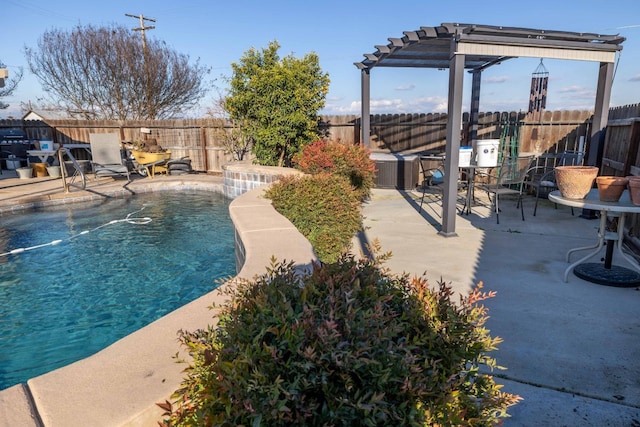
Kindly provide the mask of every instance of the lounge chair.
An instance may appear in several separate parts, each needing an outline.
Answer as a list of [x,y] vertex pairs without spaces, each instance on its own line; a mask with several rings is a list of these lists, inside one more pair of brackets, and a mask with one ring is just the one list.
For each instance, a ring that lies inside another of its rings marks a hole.
[[126,176],[128,181],[131,181],[129,168],[123,155],[123,147],[117,134],[110,133],[108,134],[89,134],[92,159],[91,164],[96,180],[101,176]]

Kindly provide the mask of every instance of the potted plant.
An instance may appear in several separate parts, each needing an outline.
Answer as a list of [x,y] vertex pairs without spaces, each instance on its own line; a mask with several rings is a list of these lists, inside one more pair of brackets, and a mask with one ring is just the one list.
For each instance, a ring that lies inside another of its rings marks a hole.
[[32,175],[33,171],[31,167],[20,167],[16,169],[16,171],[20,179],[28,179],[32,177]]
[[54,178],[60,178],[61,176],[61,167],[58,165],[51,165],[46,167],[47,171],[49,175],[50,176]]
[[596,166],[557,166],[555,169],[556,182],[562,196],[569,199],[582,199],[588,194],[592,187],[599,170]]
[[617,202],[626,188],[629,181],[629,179],[624,177],[608,176],[598,176],[596,179],[600,201]]

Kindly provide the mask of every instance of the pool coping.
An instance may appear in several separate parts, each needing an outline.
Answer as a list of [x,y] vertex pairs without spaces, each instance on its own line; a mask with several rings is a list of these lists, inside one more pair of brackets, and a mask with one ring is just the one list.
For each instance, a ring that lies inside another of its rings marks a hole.
[[[226,299],[219,290],[215,290],[170,313],[91,356],[7,389],[0,391],[0,426],[118,426],[155,426],[162,418],[163,410],[155,404],[170,399],[171,394],[180,386],[185,365],[176,363],[174,356],[184,357],[186,353],[178,346],[177,333],[180,329],[192,330],[216,323],[215,314],[209,307],[214,303],[222,303]],[[229,286],[238,278],[250,279],[265,272],[273,255],[280,260],[293,261],[298,269],[309,269],[316,258],[310,244],[288,220],[275,211],[263,194],[266,187],[261,187],[249,191],[233,200],[228,208],[234,226],[237,250],[242,251],[243,265],[237,276],[222,286]],[[102,187],[101,194],[82,195],[83,200],[105,197],[124,197],[132,189],[137,192],[182,189],[212,191],[224,194],[221,179],[217,177],[193,175],[139,180],[129,186],[129,190]],[[53,198],[48,196],[33,206],[70,202],[76,196]]]

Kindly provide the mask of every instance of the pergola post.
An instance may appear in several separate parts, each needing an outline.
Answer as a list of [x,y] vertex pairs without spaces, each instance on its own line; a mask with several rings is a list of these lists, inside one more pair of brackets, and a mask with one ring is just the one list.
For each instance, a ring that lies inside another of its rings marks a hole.
[[469,144],[473,144],[473,142],[477,140],[478,134],[479,112],[481,82],[482,70],[474,70],[471,72],[472,76],[472,82],[471,95],[469,132],[468,134]]
[[587,160],[587,165],[599,166],[598,161],[602,156],[602,152],[604,148],[605,136],[605,130],[607,125],[613,75],[614,67],[614,63],[610,62],[600,62],[596,96],[596,101],[591,130],[589,150]]
[[369,149],[371,149],[370,144],[370,69],[361,69],[361,122],[362,144]]
[[455,224],[457,212],[456,208],[458,188],[458,171],[460,140],[460,129],[462,117],[463,77],[465,62],[465,55],[456,53],[456,42],[452,40],[452,57],[450,58],[449,73],[448,109],[446,139],[445,160],[445,172],[443,202],[443,217],[442,230],[438,233],[446,237],[457,236],[455,229]]

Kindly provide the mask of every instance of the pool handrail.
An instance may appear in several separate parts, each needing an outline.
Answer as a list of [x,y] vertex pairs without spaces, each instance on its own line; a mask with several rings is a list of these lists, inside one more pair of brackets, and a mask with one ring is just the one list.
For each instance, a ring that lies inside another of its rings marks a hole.
[[[80,189],[84,190],[86,187],[86,177],[83,169],[77,161],[73,155],[70,149],[63,146],[58,149],[59,162],[61,166],[61,174],[63,182],[63,185],[65,192],[69,193],[69,187],[73,186]],[[67,182],[67,173],[64,159],[64,155],[66,155],[73,165],[74,171],[73,175],[70,177],[70,182]],[[81,184],[76,184],[75,181],[78,176],[80,176]]]

